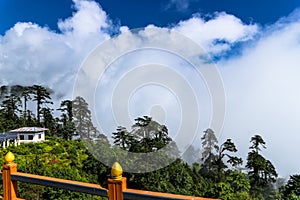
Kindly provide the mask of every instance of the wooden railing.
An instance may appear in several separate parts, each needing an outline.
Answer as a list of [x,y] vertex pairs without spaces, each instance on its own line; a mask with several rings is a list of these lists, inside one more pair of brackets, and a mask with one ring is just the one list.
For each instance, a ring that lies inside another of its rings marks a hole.
[[22,198],[18,198],[18,182],[22,182],[51,187],[64,189],[79,192],[100,196],[104,197],[108,197],[109,200],[139,200],[168,199],[170,200],[173,199],[208,200],[208,198],[197,197],[180,195],[165,193],[146,191],[142,190],[128,189],[127,186],[126,177],[122,177],[122,167],[116,162],[113,164],[111,172],[111,178],[108,178],[108,189],[101,187],[100,185],[75,181],[43,176],[25,173],[17,172],[17,165],[14,161],[15,157],[11,152],[8,152],[5,157],[6,164],[3,165],[0,175],[3,182],[3,200],[19,200]]

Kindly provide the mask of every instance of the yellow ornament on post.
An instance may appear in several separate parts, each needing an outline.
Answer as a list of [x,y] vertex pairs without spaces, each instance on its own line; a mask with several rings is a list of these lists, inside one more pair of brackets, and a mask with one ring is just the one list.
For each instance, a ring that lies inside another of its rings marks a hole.
[[111,174],[113,180],[120,180],[122,179],[122,175],[123,171],[121,165],[117,162],[116,162],[112,165]]
[[10,165],[11,164],[12,164],[15,159],[15,157],[13,153],[9,151],[5,156],[5,160],[6,164]]

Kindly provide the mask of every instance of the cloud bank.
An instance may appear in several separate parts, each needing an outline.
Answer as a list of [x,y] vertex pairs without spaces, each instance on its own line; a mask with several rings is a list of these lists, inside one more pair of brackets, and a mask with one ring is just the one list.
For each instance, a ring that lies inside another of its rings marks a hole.
[[75,11],[71,17],[67,19],[58,21],[60,33],[50,30],[46,27],[42,27],[32,22],[19,22],[6,32],[5,35],[0,37],[0,68],[1,72],[0,79],[0,84],[15,84],[28,85],[37,84],[46,85],[52,88],[56,88],[57,93],[69,94],[72,89],[72,82],[81,63],[87,54],[99,43],[109,38],[109,34],[105,31],[111,24],[106,14],[97,3],[90,1],[84,1],[74,0],[74,5]]
[[267,143],[268,150],[264,154],[272,160],[282,176],[286,176],[290,173],[299,171],[300,162],[294,159],[300,153],[299,149],[296,148],[300,140],[299,132],[300,126],[298,121],[300,118],[300,96],[299,89],[300,81],[299,77],[300,71],[299,65],[300,61],[300,45],[299,41],[300,27],[299,18],[294,17],[299,15],[299,11],[296,11],[288,17],[280,20],[265,30],[257,41],[249,47],[245,48],[242,56],[224,61],[219,63],[226,90],[228,104],[227,111],[227,120],[225,120],[224,137],[231,137],[239,141],[243,141],[239,145],[239,149],[243,149],[241,153],[245,155],[247,150],[243,147],[249,146],[247,138],[250,138],[254,133],[261,134]]
[[[241,156],[246,157],[248,149],[250,137],[260,133],[267,143],[268,148],[264,153],[274,164],[282,176],[286,176],[292,173],[299,173],[300,162],[295,159],[300,152],[296,147],[300,141],[299,130],[300,96],[299,89],[300,81],[299,77],[300,49],[299,37],[300,33],[299,11],[297,10],[289,16],[268,27],[260,27],[255,24],[245,24],[235,16],[224,13],[215,13],[212,18],[206,19],[200,15],[181,22],[170,28],[156,27],[157,28],[174,30],[186,35],[201,46],[212,56],[217,55],[222,57],[216,63],[223,79],[226,93],[226,117],[220,141],[231,138],[236,142]],[[32,22],[19,22],[0,37],[0,85],[9,84],[31,85],[36,84],[46,85],[55,90],[57,95],[66,98],[71,98],[74,81],[81,64],[89,53],[99,44],[111,38],[110,30],[117,30],[121,32],[130,32],[126,26],[120,27],[112,23],[106,13],[99,4],[92,1],[74,0],[74,14],[66,19],[58,20],[59,33]],[[140,96],[134,96],[139,102],[143,102]],[[133,40],[124,45],[141,42]],[[207,129],[206,124],[202,124],[201,130]],[[240,54],[234,54],[238,45]],[[114,75],[105,77],[113,81]],[[195,144],[200,145],[200,141],[196,139]],[[136,109],[132,113],[139,113]],[[152,35],[149,31],[148,37]],[[228,55],[222,58],[224,54]]]

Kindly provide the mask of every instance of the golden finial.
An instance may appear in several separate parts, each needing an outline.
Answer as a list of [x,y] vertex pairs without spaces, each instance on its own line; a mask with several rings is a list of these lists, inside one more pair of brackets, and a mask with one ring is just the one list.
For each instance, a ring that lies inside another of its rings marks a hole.
[[122,177],[122,173],[123,171],[121,165],[117,162],[115,162],[112,166],[111,173],[112,179],[116,180],[120,180]]
[[15,159],[15,157],[13,153],[9,151],[5,156],[5,160],[6,164],[12,164]]

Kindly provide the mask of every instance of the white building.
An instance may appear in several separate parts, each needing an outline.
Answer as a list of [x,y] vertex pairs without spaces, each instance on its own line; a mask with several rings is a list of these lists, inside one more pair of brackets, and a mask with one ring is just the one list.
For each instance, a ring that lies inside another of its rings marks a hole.
[[40,142],[45,141],[45,131],[50,130],[46,128],[34,127],[23,127],[21,128],[15,129],[8,132],[9,133],[13,134],[17,133],[17,137],[18,143],[35,142]]

